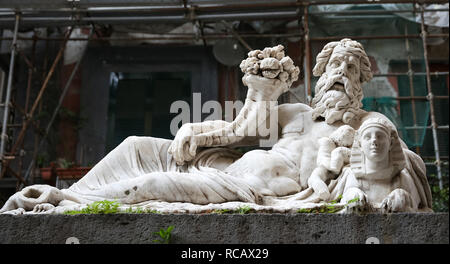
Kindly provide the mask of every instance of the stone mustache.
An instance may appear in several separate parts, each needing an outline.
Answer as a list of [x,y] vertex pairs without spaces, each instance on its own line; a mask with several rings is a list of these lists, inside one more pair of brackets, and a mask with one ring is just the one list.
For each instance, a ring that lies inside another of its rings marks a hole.
[[[35,185],[27,187],[10,197],[0,212],[13,214],[56,213],[83,208],[89,203],[102,200],[114,200],[122,204],[122,210],[131,206],[157,210],[161,212],[180,212],[197,213],[223,209],[235,209],[245,205],[257,211],[289,212],[320,207],[332,201],[335,206],[340,206],[340,212],[431,212],[431,194],[426,176],[424,163],[418,155],[408,149],[398,136],[395,126],[381,113],[362,111],[362,83],[370,81],[372,77],[369,59],[361,43],[348,39],[326,44],[317,57],[317,63],[312,73],[319,78],[311,106],[299,103],[278,105],[274,102],[298,79],[299,69],[285,53],[283,46],[251,51],[240,66],[244,73],[243,82],[248,88],[245,105],[233,122],[217,120],[186,124],[181,127],[173,141],[149,137],[129,137],[107,155],[83,178],[69,188],[60,190],[46,185]],[[254,149],[242,155],[232,149],[237,145],[253,145],[259,134],[249,136],[248,131],[258,131],[259,126],[265,125],[271,115],[277,115],[279,139],[270,150]]]

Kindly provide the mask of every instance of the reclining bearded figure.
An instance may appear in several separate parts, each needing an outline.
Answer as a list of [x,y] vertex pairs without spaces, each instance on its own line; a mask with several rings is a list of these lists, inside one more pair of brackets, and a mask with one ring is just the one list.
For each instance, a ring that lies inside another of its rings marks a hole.
[[[103,200],[114,200],[127,207],[136,206],[154,209],[163,212],[184,212],[195,213],[221,209],[234,209],[246,205],[257,211],[294,212],[302,208],[313,208],[342,196],[341,205],[356,197],[360,198],[357,208],[365,208],[364,195],[370,196],[372,192],[364,191],[351,193],[346,187],[351,177],[347,170],[352,170],[352,163],[347,157],[338,167],[330,170],[324,165],[322,172],[325,176],[326,195],[319,194],[309,178],[318,166],[319,139],[338,133],[343,125],[356,132],[365,121],[376,118],[389,125],[394,134],[395,126],[381,113],[362,111],[362,83],[370,81],[372,77],[369,58],[361,44],[348,38],[339,41],[328,43],[318,55],[313,74],[320,77],[315,88],[315,95],[310,106],[301,103],[276,105],[276,100],[298,79],[299,69],[285,53],[282,46],[251,51],[240,66],[244,73],[243,82],[248,88],[245,104],[233,122],[218,120],[184,124],[177,133],[174,140],[170,140],[148,137],[129,137],[107,155],[80,180],[69,188],[61,190],[47,185],[36,185],[27,187],[10,197],[0,212],[16,214],[27,213],[61,213],[67,210],[79,209],[91,202]],[[398,150],[405,160],[403,169],[410,179],[404,189],[411,202],[389,207],[389,211],[431,211],[431,192],[426,178],[424,163],[418,155],[408,150],[404,143],[398,138]],[[255,131],[259,136],[260,126],[265,126],[271,115],[277,115],[279,139],[270,150],[252,150],[241,156],[231,147],[254,142],[255,138],[250,136],[249,131]],[[349,141],[345,132],[337,140]],[[338,142],[336,146],[345,145]]]

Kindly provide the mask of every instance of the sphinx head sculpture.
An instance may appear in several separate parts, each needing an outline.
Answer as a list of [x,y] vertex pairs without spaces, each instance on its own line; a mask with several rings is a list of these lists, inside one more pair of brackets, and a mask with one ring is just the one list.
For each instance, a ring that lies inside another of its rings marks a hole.
[[[399,173],[405,166],[405,157],[402,149],[397,131],[387,120],[379,118],[370,118],[363,123],[356,133],[354,142],[352,148],[350,160],[351,167],[357,178],[364,177],[369,174],[373,174],[373,177],[390,177]],[[390,170],[392,172],[386,174],[386,170]]]
[[313,114],[313,120],[323,116],[328,125],[341,120],[345,123],[349,123],[353,118],[357,116],[362,106],[361,101],[363,97],[362,88],[362,83],[370,81],[372,77],[370,61],[363,47],[359,42],[348,39],[342,39],[341,41],[331,42],[326,45],[318,55],[316,61],[317,61],[313,71],[314,76],[320,77],[315,88],[315,95],[312,101],[312,107],[315,108]]

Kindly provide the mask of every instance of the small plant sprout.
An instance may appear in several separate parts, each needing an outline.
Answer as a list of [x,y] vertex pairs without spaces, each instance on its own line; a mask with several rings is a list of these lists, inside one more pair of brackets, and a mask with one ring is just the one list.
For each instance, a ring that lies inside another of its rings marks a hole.
[[[297,209],[297,213],[335,213],[343,209],[345,206],[339,205],[338,204],[341,200],[343,195],[339,195],[336,199],[315,208],[302,208],[298,210]],[[355,202],[359,200],[360,199],[356,198],[357,200],[354,199],[348,202],[346,206],[349,204],[353,202]]]
[[232,210],[228,209],[217,209],[213,211],[213,213],[220,214],[225,214],[232,213]]
[[237,208],[236,213],[242,214],[246,214],[251,213],[249,212],[253,209],[251,207],[247,206],[244,206]]
[[356,203],[360,201],[360,198],[358,197],[356,197],[352,199],[347,202],[346,206],[348,206],[352,204],[352,203]]
[[112,214],[117,213],[119,212],[118,208],[120,205],[120,203],[113,201],[103,200],[105,201],[99,201],[88,204],[86,208],[84,208],[81,210],[73,210],[64,212],[64,214],[68,215],[85,214]]
[[129,207],[125,212],[125,213],[134,214],[160,214],[160,212],[154,209],[145,208],[137,207],[138,208]]
[[171,233],[174,228],[174,226],[170,226],[166,229],[161,228],[159,232],[155,232],[154,234],[159,236],[161,239],[152,240],[154,241],[152,242],[164,244],[169,244],[171,239]]

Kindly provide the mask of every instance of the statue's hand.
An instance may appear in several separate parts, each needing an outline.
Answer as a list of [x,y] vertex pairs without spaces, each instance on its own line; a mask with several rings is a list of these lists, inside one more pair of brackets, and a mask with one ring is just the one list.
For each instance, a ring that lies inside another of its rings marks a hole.
[[396,189],[390,193],[382,202],[380,208],[382,213],[403,212],[408,212],[413,211],[412,208],[413,203],[412,200],[411,195],[406,191],[402,189]]
[[190,161],[194,158],[196,154],[197,146],[194,136],[195,134],[191,124],[187,123],[182,126],[177,133],[168,150],[169,153],[171,154],[178,165],[182,165],[185,161]]

